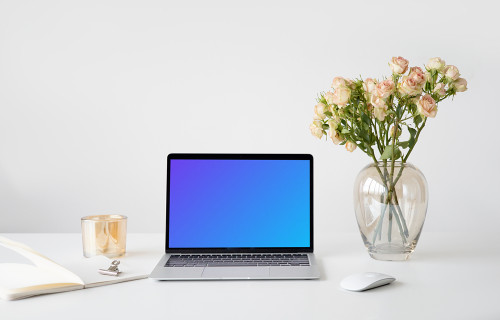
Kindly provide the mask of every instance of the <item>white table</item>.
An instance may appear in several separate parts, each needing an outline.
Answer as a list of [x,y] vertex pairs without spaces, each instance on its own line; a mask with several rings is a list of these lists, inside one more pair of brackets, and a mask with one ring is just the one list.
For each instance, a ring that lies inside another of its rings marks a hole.
[[[500,244],[484,237],[456,234],[433,234],[425,232],[411,260],[404,262],[382,262],[371,259],[366,252],[357,233],[338,234],[316,240],[316,253],[323,277],[319,280],[224,281],[199,281],[159,282],[147,279],[76,291],[35,297],[17,301],[0,301],[0,319],[183,319],[390,319],[500,319]],[[81,249],[81,234],[2,234],[10,238],[24,243],[55,260],[63,253]],[[398,280],[391,285],[360,293],[349,292],[339,288],[339,282],[347,275],[364,271],[384,272],[395,276]],[[144,255],[144,264],[153,268],[163,251],[163,234],[130,234],[127,245],[129,254]]]

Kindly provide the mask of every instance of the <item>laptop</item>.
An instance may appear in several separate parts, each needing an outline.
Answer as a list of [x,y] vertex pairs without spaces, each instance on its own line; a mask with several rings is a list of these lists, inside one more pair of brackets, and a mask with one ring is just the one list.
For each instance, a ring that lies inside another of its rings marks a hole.
[[165,253],[149,277],[158,280],[225,280],[248,279],[318,279],[320,274],[313,252],[313,156],[308,154],[170,154],[167,159],[167,188]]

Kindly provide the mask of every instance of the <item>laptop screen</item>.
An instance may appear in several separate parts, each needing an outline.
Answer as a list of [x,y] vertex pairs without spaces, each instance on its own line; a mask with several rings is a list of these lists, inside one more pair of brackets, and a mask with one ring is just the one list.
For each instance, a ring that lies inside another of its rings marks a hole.
[[311,188],[312,156],[311,159],[250,159],[246,158],[234,159],[169,159],[168,215],[167,248],[311,248],[312,217],[311,212]]

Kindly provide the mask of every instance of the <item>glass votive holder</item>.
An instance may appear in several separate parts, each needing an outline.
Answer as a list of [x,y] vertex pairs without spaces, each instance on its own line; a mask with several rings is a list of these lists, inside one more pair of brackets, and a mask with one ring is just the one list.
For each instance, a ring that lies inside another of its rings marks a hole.
[[126,250],[127,217],[122,215],[98,215],[88,216],[81,218],[83,250],[84,256],[88,258],[98,255],[103,255],[109,258],[119,257],[125,254]]

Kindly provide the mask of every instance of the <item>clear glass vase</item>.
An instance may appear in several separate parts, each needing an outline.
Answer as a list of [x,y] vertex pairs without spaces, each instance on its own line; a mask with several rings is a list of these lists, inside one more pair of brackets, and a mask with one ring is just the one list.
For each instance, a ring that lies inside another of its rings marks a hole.
[[411,164],[388,160],[371,164],[362,169],[356,179],[354,186],[354,203],[357,222],[365,245],[371,257],[378,260],[407,260],[415,249],[421,233],[426,214],[428,202],[428,191],[426,179],[420,170]]

